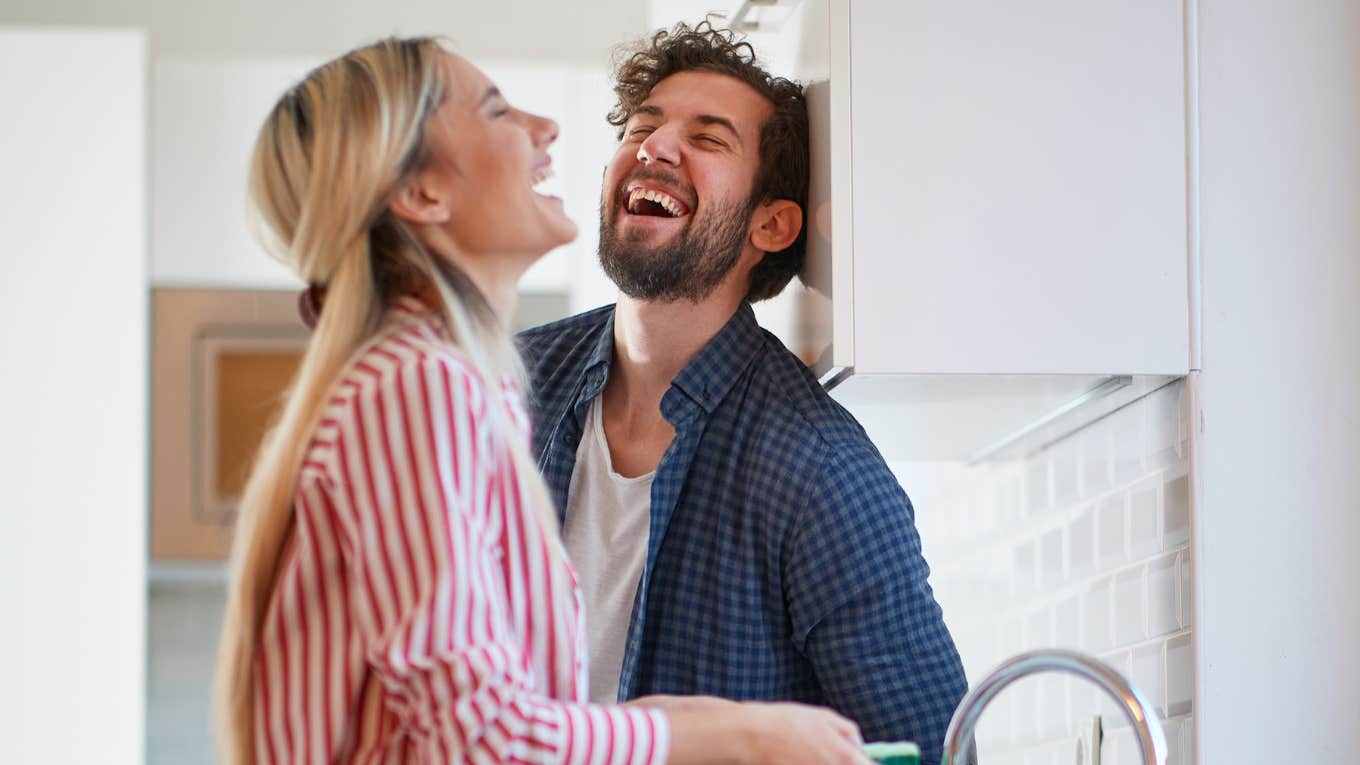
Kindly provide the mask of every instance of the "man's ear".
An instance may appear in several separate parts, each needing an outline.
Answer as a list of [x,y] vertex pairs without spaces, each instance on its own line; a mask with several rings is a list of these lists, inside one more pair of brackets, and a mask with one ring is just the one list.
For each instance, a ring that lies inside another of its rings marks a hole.
[[442,192],[427,183],[423,176],[418,175],[403,182],[399,187],[388,204],[389,211],[399,219],[410,224],[427,225],[447,223],[451,216],[451,212]]
[[754,213],[750,238],[751,243],[758,249],[765,252],[779,252],[790,246],[796,239],[802,227],[803,215],[801,207],[791,200],[779,199],[759,205]]

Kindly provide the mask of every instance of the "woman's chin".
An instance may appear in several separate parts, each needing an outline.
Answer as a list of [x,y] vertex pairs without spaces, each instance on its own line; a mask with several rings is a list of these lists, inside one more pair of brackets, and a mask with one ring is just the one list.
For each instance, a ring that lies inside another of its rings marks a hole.
[[576,240],[579,234],[579,229],[575,222],[568,218],[564,213],[560,213],[551,223],[552,234],[554,241],[552,248],[563,246]]

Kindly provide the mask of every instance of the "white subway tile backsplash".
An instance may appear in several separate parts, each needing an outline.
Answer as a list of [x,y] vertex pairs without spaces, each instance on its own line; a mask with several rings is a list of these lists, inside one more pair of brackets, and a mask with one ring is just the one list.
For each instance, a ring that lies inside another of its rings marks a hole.
[[1159,528],[1161,517],[1160,498],[1161,494],[1161,480],[1157,476],[1135,484],[1130,490],[1129,497],[1129,552],[1132,560],[1142,560],[1161,551],[1162,547],[1162,540]]
[[1003,555],[989,555],[984,563],[978,564],[979,569],[986,569],[987,593],[988,601],[986,607],[986,613],[993,613],[1004,604],[1009,603],[1012,596],[1012,574],[1009,566],[1010,562]]
[[1113,443],[1112,468],[1114,485],[1119,486],[1124,485],[1146,475],[1143,466],[1143,458],[1147,451],[1142,403],[1136,406],[1132,406],[1115,413],[1108,421]]
[[1167,713],[1166,707],[1164,645],[1158,642],[1143,645],[1135,648],[1132,654],[1132,671],[1131,682],[1141,691],[1156,710],[1159,717],[1165,717]]
[[[1169,714],[1168,737],[1170,759],[1187,764],[1194,667],[1190,651],[1190,516],[1181,383],[1143,398],[1028,459],[975,467],[951,466],[922,482],[921,508],[931,507],[932,518],[921,517],[920,529],[935,570],[932,581],[974,684],[1003,660],[1020,652],[1045,647],[1067,647],[1101,657],[1148,695],[1161,714]],[[1086,680],[1053,674],[1006,690],[985,717],[977,735],[982,762],[1073,765],[1078,734],[1088,733],[1093,715],[1101,714],[1112,741],[1104,747],[1105,762],[1139,762],[1123,711]],[[930,466],[914,465],[899,474],[915,479]]]
[[1039,541],[1039,587],[1041,591],[1052,591],[1065,582],[1064,569],[1064,531],[1061,527],[1047,532]]
[[1070,716],[1079,731],[1089,730],[1091,720],[1100,713],[1099,698],[1099,689],[1093,684],[1081,678],[1068,677],[1069,691]]
[[1037,584],[1037,559],[1034,542],[1027,542],[1014,548],[1012,553],[1015,594],[1018,599],[1026,597],[1035,592]]
[[1173,716],[1186,714],[1192,711],[1194,668],[1191,635],[1183,634],[1168,640],[1166,644],[1166,675],[1167,713]]
[[1016,740],[1021,743],[1032,744],[1041,739],[1039,719],[1039,711],[1041,700],[1039,691],[1041,676],[1030,676],[1017,681],[1005,691],[1016,698]]
[[1175,465],[1183,460],[1182,441],[1182,419],[1183,403],[1180,393],[1184,387],[1180,385],[1166,387],[1148,396],[1149,406],[1145,408],[1147,418],[1145,423],[1147,444],[1145,465],[1150,471]]
[[1133,569],[1121,572],[1115,577],[1114,600],[1115,624],[1115,643],[1120,646],[1128,645],[1146,638],[1144,592],[1146,570],[1143,566]]
[[1050,647],[1053,643],[1051,610],[1047,607],[1042,607],[1031,614],[1027,620],[1026,631],[1026,642],[1028,646],[1039,648],[1044,647]]
[[[977,725],[974,738],[976,745],[980,751],[996,751],[1009,744],[1009,737],[1000,734],[999,729],[1004,722],[1008,723],[1009,719],[1004,719],[1001,714],[994,712],[991,716],[982,718]],[[1000,711],[1003,701],[999,700],[993,703]]]
[[1179,569],[1179,583],[1180,595],[1179,599],[1181,612],[1181,621],[1182,627],[1191,627],[1193,619],[1191,576],[1191,552],[1187,549],[1182,553]]
[[1174,553],[1160,557],[1148,564],[1147,591],[1148,633],[1153,637],[1165,635],[1176,631],[1181,628],[1180,617],[1178,576],[1179,554]]
[[1082,644],[1082,637],[1081,604],[1079,596],[1073,595],[1062,600],[1056,605],[1054,613],[1054,627],[1053,646],[1060,647],[1079,649]]
[[1082,479],[1081,496],[1088,497],[1102,493],[1112,486],[1114,467],[1114,452],[1112,432],[1109,428],[1093,428],[1082,438]]
[[1067,689],[1062,677],[1054,674],[1046,674],[1039,679],[1039,729],[1040,737],[1049,740],[1063,736],[1066,732],[1069,719]]
[[1189,541],[1190,518],[1188,477],[1184,474],[1167,481],[1164,486],[1163,504],[1164,532],[1164,546],[1169,549],[1186,545]]
[[1183,719],[1167,719],[1162,721],[1163,730],[1167,746],[1167,765],[1181,765],[1185,762],[1181,750],[1181,728],[1184,724]]
[[999,493],[999,517],[1003,527],[1009,527],[1020,521],[1023,493],[1023,480],[1019,474],[1008,476],[996,483]]
[[1005,620],[1004,633],[1005,638],[1003,644],[1005,648],[1000,658],[1005,658],[1022,652],[1029,647],[1024,638],[1024,624],[1018,616]]
[[1135,765],[1141,762],[1141,755],[1137,739],[1131,730],[1117,730],[1108,735],[1102,753],[1102,765]]
[[1075,520],[1070,525],[1068,535],[1068,575],[1075,580],[1083,580],[1095,571],[1095,511],[1089,506],[1080,510]]
[[1058,449],[1052,460],[1052,478],[1053,504],[1055,508],[1065,508],[1078,500],[1081,495],[1082,454],[1078,442],[1070,439],[1069,443]]
[[1112,592],[1113,588],[1113,580],[1107,577],[1093,583],[1083,596],[1084,631],[1085,643],[1084,648],[1087,652],[1098,653],[1105,651],[1114,645],[1113,638]]
[[1097,538],[1097,559],[1100,570],[1107,571],[1126,562],[1126,545],[1127,523],[1125,501],[1125,494],[1119,493],[1106,498],[1099,503],[1097,510],[1096,530]]
[[[1102,719],[1102,725],[1107,731],[1112,730],[1129,729],[1130,722],[1121,704],[1107,694],[1102,691],[1097,694],[1097,701],[1098,713]],[[1132,651],[1121,651],[1100,657],[1125,679],[1130,679],[1132,675],[1131,668]]]
[[1045,456],[1040,454],[1029,468],[1026,474],[1026,501],[1025,515],[1032,516],[1044,513],[1051,507],[1050,474],[1050,460]]

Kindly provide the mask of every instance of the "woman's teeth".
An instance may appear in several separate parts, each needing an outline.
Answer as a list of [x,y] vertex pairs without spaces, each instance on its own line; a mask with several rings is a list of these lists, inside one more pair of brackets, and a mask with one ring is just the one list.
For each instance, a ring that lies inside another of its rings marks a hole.
[[536,186],[553,177],[554,177],[554,172],[551,166],[547,166],[537,173],[531,180],[531,187]]

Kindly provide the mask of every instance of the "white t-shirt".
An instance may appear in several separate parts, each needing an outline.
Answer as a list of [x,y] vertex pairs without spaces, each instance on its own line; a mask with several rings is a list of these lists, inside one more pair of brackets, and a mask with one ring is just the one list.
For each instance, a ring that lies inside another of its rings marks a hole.
[[602,422],[601,397],[596,398],[589,409],[569,486],[564,534],[567,551],[575,568],[583,594],[589,650],[590,700],[596,702],[616,702],[624,650],[635,595],[645,563],[650,521],[650,491],[655,471],[630,479],[614,472]]

